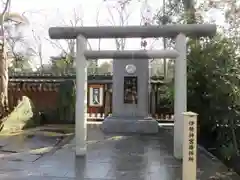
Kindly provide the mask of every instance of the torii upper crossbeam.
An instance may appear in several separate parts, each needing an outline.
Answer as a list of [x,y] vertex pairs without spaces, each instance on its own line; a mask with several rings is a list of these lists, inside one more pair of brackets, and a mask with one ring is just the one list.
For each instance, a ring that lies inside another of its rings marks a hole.
[[176,37],[180,32],[190,37],[199,37],[212,36],[216,34],[216,25],[210,24],[185,24],[177,25],[173,25],[155,26],[107,26],[85,27],[50,27],[49,32],[50,38],[55,39],[76,39],[78,35],[82,34],[81,35],[88,39],[101,38],[135,38],[140,37],[140,38],[163,37]]

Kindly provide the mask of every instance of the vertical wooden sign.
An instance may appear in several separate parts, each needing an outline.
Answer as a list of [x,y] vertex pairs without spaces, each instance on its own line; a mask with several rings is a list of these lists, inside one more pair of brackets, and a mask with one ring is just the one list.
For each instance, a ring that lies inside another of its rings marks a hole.
[[184,118],[184,131],[183,136],[184,134],[183,143],[183,165],[182,179],[185,180],[196,180],[197,176],[196,171],[197,173],[197,114],[192,112],[185,112],[184,114],[183,112]]
[[104,92],[104,86],[102,85],[97,85],[93,84],[95,85],[89,85],[89,106],[92,107],[101,107],[103,106]]

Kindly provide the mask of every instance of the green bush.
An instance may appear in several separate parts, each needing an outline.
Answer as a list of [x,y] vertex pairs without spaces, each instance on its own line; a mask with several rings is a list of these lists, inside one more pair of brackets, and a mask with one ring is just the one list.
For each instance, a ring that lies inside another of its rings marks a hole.
[[[240,108],[240,83],[239,79],[240,75],[240,70],[239,59],[236,53],[235,46],[228,39],[218,36],[211,40],[201,41],[193,40],[189,41],[189,53],[187,57],[188,63],[188,109],[199,114],[199,120],[201,135],[211,136],[215,133],[215,140],[216,144],[219,148],[234,147],[236,153],[238,150],[238,143],[236,139],[236,135],[237,123],[239,123],[240,116],[239,112]],[[224,129],[223,127],[227,125]]]
[[75,109],[76,94],[76,90],[74,81],[70,80],[66,80],[68,81],[65,81],[60,84],[59,91],[57,111],[58,119],[60,122],[61,123],[67,122],[70,123],[74,123]]
[[[240,131],[238,126],[240,118],[240,74],[240,59],[237,55],[236,47],[232,42],[227,39],[220,36],[217,36],[212,39],[193,40],[189,40],[188,45],[189,50],[187,56],[188,73],[187,74],[188,79],[187,84],[188,111],[192,111],[199,114],[199,118],[200,134],[199,139],[204,141],[209,140],[210,145],[218,149],[222,156],[227,159],[232,156],[239,155]],[[168,102],[173,102],[173,93],[172,95],[173,88],[167,87],[168,92],[163,99],[163,101],[167,106],[174,105]]]
[[161,86],[160,87],[157,92],[158,94],[157,98],[157,102],[158,108],[162,108],[160,109],[166,113],[173,113],[174,101],[174,89],[173,82],[169,82],[171,83],[165,84]]

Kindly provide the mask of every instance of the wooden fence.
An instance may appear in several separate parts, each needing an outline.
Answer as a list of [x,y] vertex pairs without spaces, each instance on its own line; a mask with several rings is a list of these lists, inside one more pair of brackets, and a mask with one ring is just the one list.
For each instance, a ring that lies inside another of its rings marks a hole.
[[[9,106],[12,110],[17,104],[20,99],[24,96],[29,97],[32,101],[36,109],[43,112],[46,110],[53,109],[57,107],[57,99],[59,95],[59,86],[62,81],[54,80],[45,80],[47,79],[41,80],[26,80],[21,79],[17,80],[11,80],[9,83]],[[111,82],[103,82],[99,83],[93,82],[88,83],[88,120],[102,120],[112,112],[112,89]],[[150,115],[162,122],[166,121],[168,122],[172,121],[173,115],[173,109],[165,106],[161,102],[161,95],[162,95],[161,91],[162,83],[152,83],[151,87],[151,91],[149,97],[149,105],[150,103],[149,111]],[[100,86],[103,90],[102,97],[102,104],[97,106],[91,106],[90,102],[91,100],[90,94],[91,88],[96,86]]]

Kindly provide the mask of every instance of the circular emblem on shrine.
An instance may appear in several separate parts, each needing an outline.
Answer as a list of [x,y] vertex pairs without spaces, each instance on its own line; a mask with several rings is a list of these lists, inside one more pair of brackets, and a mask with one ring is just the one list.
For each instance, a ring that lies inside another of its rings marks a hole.
[[136,66],[132,64],[127,64],[129,65],[126,65],[125,69],[128,74],[134,74],[136,71]]

